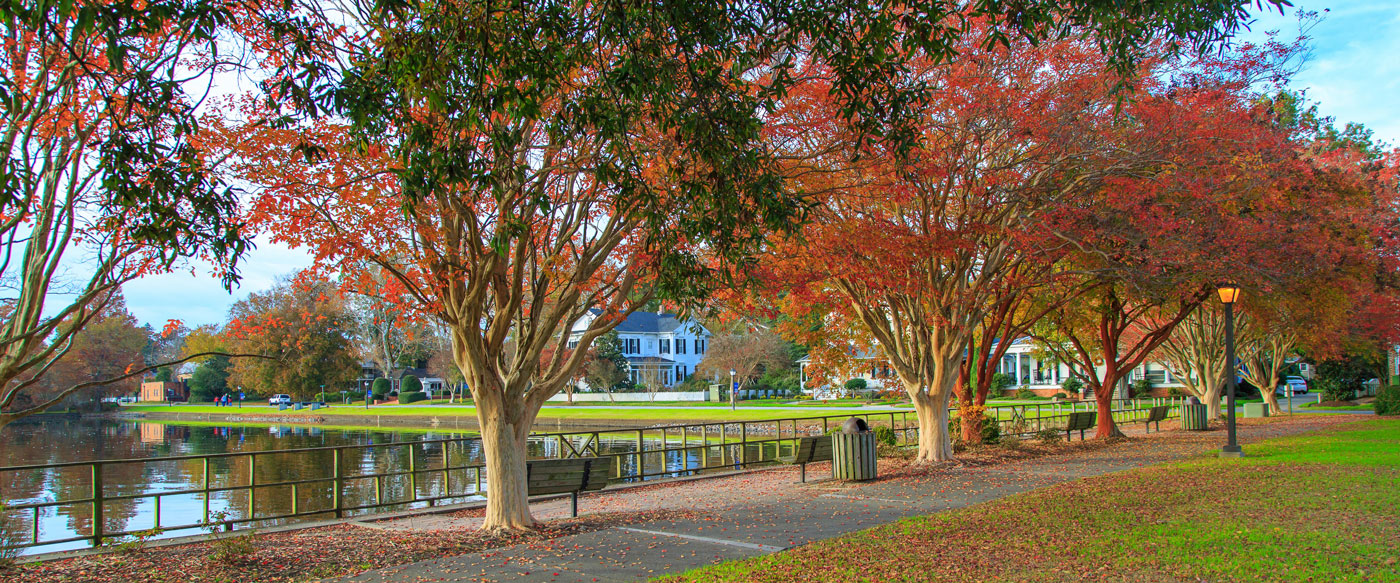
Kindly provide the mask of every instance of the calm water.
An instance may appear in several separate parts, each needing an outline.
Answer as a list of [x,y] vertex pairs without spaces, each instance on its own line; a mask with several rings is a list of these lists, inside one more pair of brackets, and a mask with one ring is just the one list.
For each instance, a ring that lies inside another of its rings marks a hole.
[[[342,449],[341,475],[360,475],[406,470],[412,462],[420,469],[442,467],[445,455],[453,465],[481,463],[480,443],[473,439],[441,443],[420,443],[429,440],[470,437],[461,432],[329,429],[308,426],[202,425],[130,420],[78,419],[13,424],[0,430],[0,466],[14,466],[372,444],[416,442],[412,445]],[[161,528],[204,522],[206,511],[238,519],[254,518],[253,526],[277,524],[280,519],[266,519],[296,510],[303,512],[334,509],[331,482],[309,482],[298,487],[278,486],[257,489],[251,501],[247,489],[221,492],[174,494],[157,498],[114,500],[110,498],[140,493],[171,492],[202,488],[206,469],[203,459],[103,464],[104,533],[154,529],[158,515]],[[261,454],[250,469],[249,455],[210,459],[207,469],[211,488],[248,485],[251,472],[258,483],[327,478],[334,473],[332,451]],[[412,487],[420,498],[451,495],[449,502],[479,500],[474,470],[421,473],[411,485],[405,477],[346,480],[342,507],[410,499]],[[0,471],[0,499],[13,504],[86,498],[91,494],[91,465],[40,470]],[[42,508],[36,520],[32,510],[11,513],[10,523],[18,528],[20,541],[28,541],[37,526],[39,540],[45,541],[89,534],[92,526],[92,506],[87,502]],[[648,473],[700,466],[702,453],[692,451],[646,454],[643,460]],[[602,453],[636,452],[636,434],[603,435],[600,440]],[[530,442],[531,457],[556,457],[560,442],[542,439]],[[637,456],[616,457],[615,472],[636,475]],[[85,540],[36,547],[31,553],[86,547]],[[717,448],[704,454],[712,468],[725,461]],[[196,535],[197,529],[167,531],[159,536]],[[377,512],[427,505],[420,502],[373,510]],[[646,437],[647,449],[660,448],[660,437]],[[296,520],[332,518],[330,513]]]

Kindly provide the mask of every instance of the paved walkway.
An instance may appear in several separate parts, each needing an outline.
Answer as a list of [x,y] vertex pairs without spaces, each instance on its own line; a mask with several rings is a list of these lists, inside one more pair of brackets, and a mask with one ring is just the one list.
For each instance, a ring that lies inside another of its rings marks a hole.
[[[1108,446],[1090,443],[1063,454],[983,465],[964,464],[932,471],[913,469],[898,461],[882,460],[882,479],[855,484],[828,481],[800,485],[795,468],[750,472],[725,477],[607,491],[580,499],[581,513],[668,510],[665,518],[641,519],[623,526],[554,539],[550,541],[409,564],[360,574],[341,581],[382,583],[443,581],[524,582],[633,582],[727,560],[766,554],[908,517],[964,507],[1051,485],[1190,456],[1219,447],[1225,432],[1190,433],[1171,431]],[[1355,421],[1353,416],[1305,416],[1242,425],[1242,443],[1314,430],[1340,422]],[[375,524],[375,528],[402,529],[472,528],[480,523],[479,514],[468,511],[450,515],[422,516]],[[534,515],[542,520],[567,516],[567,499],[534,505]],[[808,477],[824,475],[828,467],[809,466]]]

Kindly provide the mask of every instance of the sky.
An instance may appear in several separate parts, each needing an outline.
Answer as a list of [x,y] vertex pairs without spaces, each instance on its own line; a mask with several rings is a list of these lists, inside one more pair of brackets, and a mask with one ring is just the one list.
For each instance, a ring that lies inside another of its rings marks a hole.
[[[1362,123],[1375,132],[1375,137],[1394,146],[1400,143],[1400,107],[1396,107],[1400,84],[1400,1],[1321,1],[1299,0],[1285,13],[1257,13],[1249,31],[1239,35],[1239,40],[1264,40],[1266,31],[1279,30],[1283,40],[1297,37],[1297,9],[1319,12],[1324,19],[1309,31],[1313,55],[1293,81],[1293,89],[1304,89],[1311,100],[1318,102],[1321,113],[1335,118],[1339,126],[1349,121]],[[256,249],[242,260],[242,284],[231,293],[223,290],[217,277],[209,275],[207,267],[195,265],[180,272],[147,277],[124,287],[128,307],[138,320],[159,327],[172,318],[191,326],[225,321],[230,305],[249,294],[271,288],[278,279],[311,265],[311,258],[304,252],[260,238]]]

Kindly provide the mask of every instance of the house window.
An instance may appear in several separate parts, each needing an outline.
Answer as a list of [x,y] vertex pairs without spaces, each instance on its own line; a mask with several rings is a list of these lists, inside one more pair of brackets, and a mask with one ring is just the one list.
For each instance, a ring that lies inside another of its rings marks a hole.
[[670,354],[670,339],[660,339],[660,353],[665,354]]
[[686,339],[681,338],[677,338],[675,341],[675,354],[686,354],[687,347],[686,344]]
[[671,371],[662,371],[662,386],[671,386]]
[[695,354],[704,354],[706,350],[706,340],[702,338],[697,338],[695,342]]
[[640,353],[640,340],[633,338],[623,339],[624,346],[623,350],[625,354],[636,354]]
[[683,382],[685,377],[685,373],[684,366],[680,365],[676,365],[675,370],[675,377],[677,382]]
[[567,346],[569,349],[573,349],[577,348],[578,344],[578,340],[573,340],[569,341]]

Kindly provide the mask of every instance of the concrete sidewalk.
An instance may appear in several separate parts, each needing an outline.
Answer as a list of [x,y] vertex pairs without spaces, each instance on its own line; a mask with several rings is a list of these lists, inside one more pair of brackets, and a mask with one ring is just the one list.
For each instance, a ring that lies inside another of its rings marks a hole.
[[[1179,459],[1219,447],[1225,432],[1188,433],[1173,431],[1108,446],[1089,445],[1063,454],[976,467],[961,465],[925,472],[897,462],[882,462],[882,479],[863,483],[818,482],[800,485],[795,468],[780,468],[719,478],[620,490],[582,498],[581,512],[668,510],[667,518],[647,520],[537,543],[409,564],[363,573],[340,581],[371,582],[486,581],[633,582],[727,560],[766,554],[913,516],[960,508],[1063,482]],[[1302,416],[1241,426],[1242,443],[1310,431],[1356,418],[1349,416]],[[472,528],[480,519],[461,515],[420,517],[377,524],[377,528],[418,529]],[[538,519],[567,516],[567,501],[553,501],[531,507]],[[809,466],[809,478],[830,470]]]

